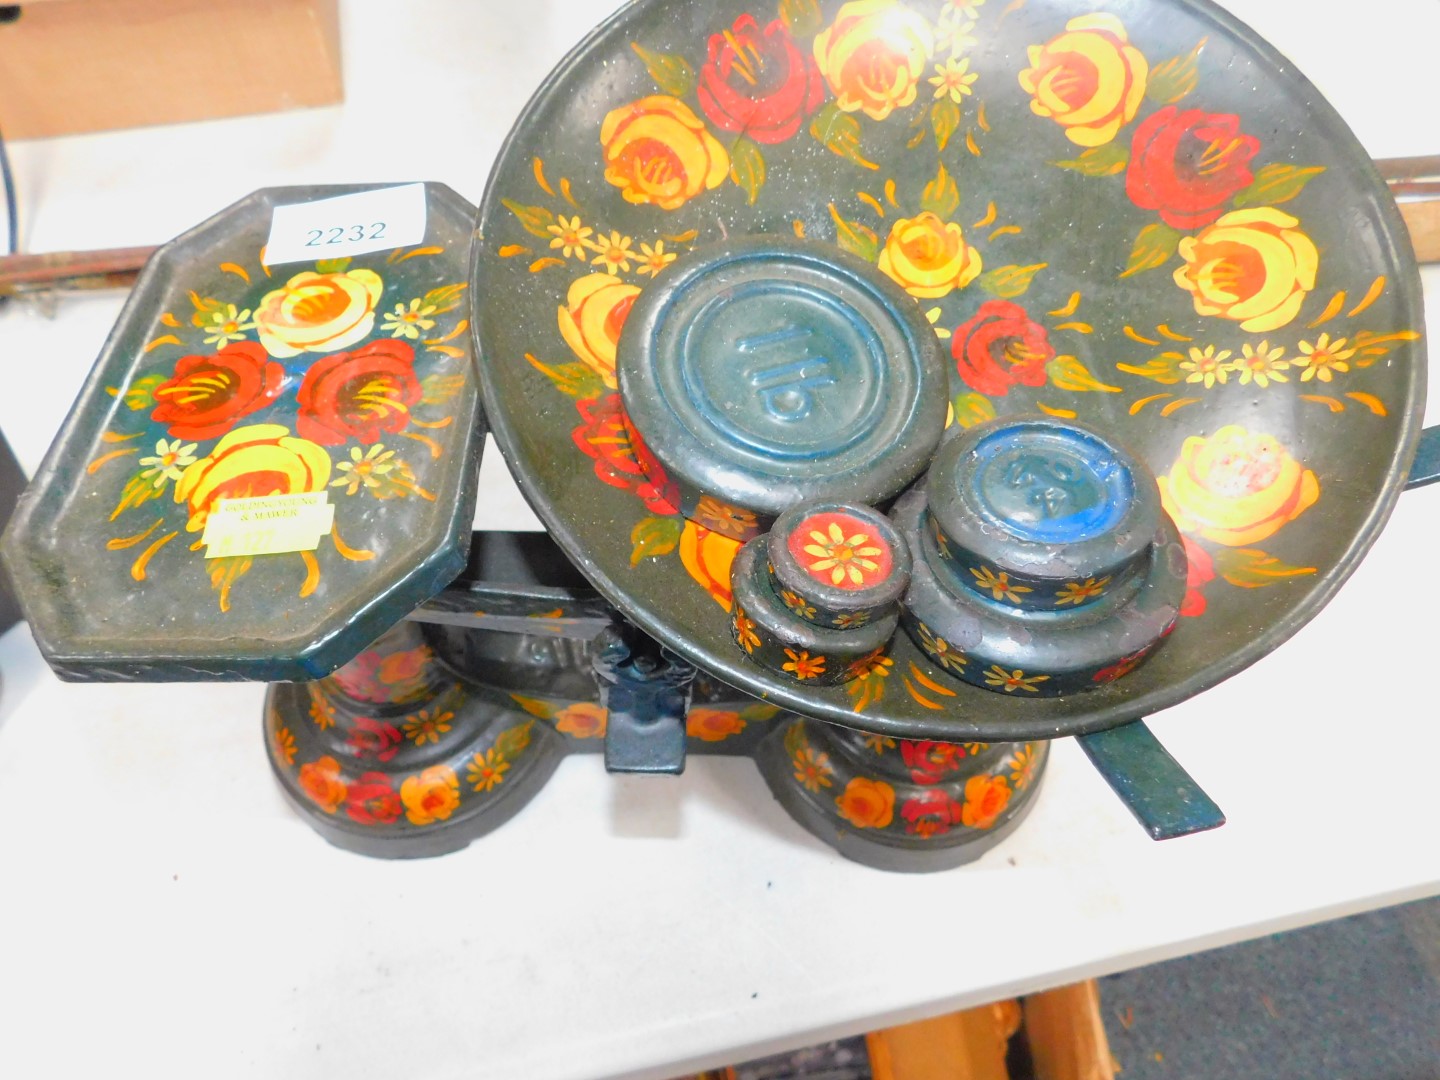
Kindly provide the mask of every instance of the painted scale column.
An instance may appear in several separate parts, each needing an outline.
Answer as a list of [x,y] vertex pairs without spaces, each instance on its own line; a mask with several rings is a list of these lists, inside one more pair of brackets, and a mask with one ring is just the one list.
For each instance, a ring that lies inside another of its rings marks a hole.
[[798,823],[849,859],[883,870],[921,872],[948,869],[974,860],[1012,833],[1032,806],[1048,758],[1049,742],[957,743],[901,739],[794,717],[767,737],[756,750],[756,762],[777,800]]
[[303,817],[332,844],[358,853],[395,858],[430,856],[455,851],[507,821],[538,792],[566,752],[564,738],[532,714],[485,699],[439,660],[417,624],[404,620],[331,676],[311,683],[272,684],[265,703],[266,750],[285,795]]

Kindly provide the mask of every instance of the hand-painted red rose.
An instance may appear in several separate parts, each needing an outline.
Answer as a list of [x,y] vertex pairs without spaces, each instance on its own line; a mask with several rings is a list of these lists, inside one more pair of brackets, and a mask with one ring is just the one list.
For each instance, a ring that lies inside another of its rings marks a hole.
[[1254,180],[1249,164],[1261,147],[1257,139],[1240,131],[1239,118],[1232,114],[1211,114],[1194,108],[1181,112],[1173,104],[1151,115],[1135,130],[1126,177],[1127,195],[1141,209],[1155,210],[1166,224],[1181,230],[1200,228],[1216,220],[1231,197]]
[[265,349],[255,342],[243,341],[227,345],[212,356],[189,355],[180,358],[170,379],[158,386],[153,393],[157,406],[151,415],[152,420],[166,424],[172,438],[206,440],[223,435],[232,429],[239,419],[270,404],[280,394],[284,368],[269,359]]
[[805,118],[818,107],[824,96],[822,80],[814,59],[800,52],[784,23],[777,19],[762,30],[751,14],[741,14],[729,31],[710,37],[707,61],[699,72],[697,92],[702,111],[720,129],[748,137],[759,143],[776,144],[795,136]]
[[899,746],[903,761],[910,770],[912,780],[919,784],[936,784],[947,774],[953,772],[967,755],[963,745],[942,742],[901,740]]
[[671,515],[679,513],[679,492],[629,423],[622,406],[620,395],[611,393],[598,398],[579,400],[576,404],[582,423],[572,431],[572,438],[579,449],[594,460],[594,469],[598,478],[609,485],[634,492],[652,513]]
[[404,740],[400,730],[394,725],[386,721],[368,717],[360,716],[356,718],[346,742],[360,759],[372,758],[381,762],[387,762],[395,757]]
[[901,808],[901,816],[905,823],[905,832],[927,838],[948,832],[953,825],[960,822],[963,808],[942,789],[930,788],[906,799]]
[[1055,357],[1055,348],[1049,343],[1047,330],[1029,317],[1023,307],[1006,300],[991,300],[981,305],[975,316],[957,328],[953,334],[951,346],[959,375],[969,387],[980,393],[995,396],[1004,396],[1012,385],[1041,386],[1046,382],[1046,365]]
[[1187,573],[1186,592],[1179,612],[1181,616],[1194,617],[1203,614],[1207,607],[1207,602],[1202,590],[1204,585],[1215,579],[1214,561],[1210,554],[1202,547],[1188,537],[1182,537],[1187,560]]
[[388,777],[384,773],[370,772],[364,774],[354,783],[349,786],[345,809],[350,818],[363,825],[390,824],[397,820],[403,808],[399,794],[394,790]]
[[308,370],[298,392],[297,432],[320,445],[339,445],[353,438],[364,444],[376,443],[384,434],[402,431],[409,422],[409,408],[421,399],[422,391],[413,371],[414,349],[402,340],[377,341],[351,352],[336,353],[318,360]]

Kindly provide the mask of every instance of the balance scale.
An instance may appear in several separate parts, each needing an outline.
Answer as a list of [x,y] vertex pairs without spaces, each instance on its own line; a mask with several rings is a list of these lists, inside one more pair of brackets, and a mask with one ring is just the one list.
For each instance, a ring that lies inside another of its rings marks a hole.
[[[849,858],[889,870],[940,870],[975,858],[1019,826],[1043,776],[1050,739],[1073,736],[1157,840],[1220,825],[1224,816],[1154,739],[1142,719],[1238,672],[1294,633],[1338,590],[1378,534],[1403,488],[1440,479],[1440,436],[1421,430],[1425,371],[1419,279],[1399,214],[1372,164],[1332,109],[1263,40],[1208,2],[1182,0],[1097,12],[1067,1],[783,0],[777,5],[639,0],[598,27],[549,77],[515,124],[477,211],[441,184],[263,189],[161,248],[143,272],[84,389],[17,510],[0,549],[44,657],[66,680],[266,680],[265,741],[281,790],[327,841],[365,855],[414,858],[459,850],[521,810],[568,752],[602,752],[611,771],[678,773],[690,752],[749,755],[793,818]],[[473,532],[479,459],[488,429],[547,533]]]

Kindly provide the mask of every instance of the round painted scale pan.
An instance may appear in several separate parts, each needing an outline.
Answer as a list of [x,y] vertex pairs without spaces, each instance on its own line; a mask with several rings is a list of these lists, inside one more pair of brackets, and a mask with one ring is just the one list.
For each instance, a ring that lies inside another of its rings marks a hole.
[[[1288,638],[1333,595],[1377,536],[1401,490],[1421,428],[1425,371],[1419,281],[1400,217],[1370,161],[1338,116],[1282,57],[1224,11],[1198,0],[1092,5],[1050,0],[687,3],[655,0],[629,5],[586,39],[553,73],[517,122],[483,198],[475,257],[477,324],[487,416],[523,491],[568,555],[621,611],[662,642],[733,685],[815,717],[871,731],[955,740],[1049,737],[1098,731],[1163,709],[1236,673]],[[1192,570],[1184,615],[1160,651],[1137,671],[1088,692],[1047,700],[971,688],[936,668],[901,634],[869,677],[834,687],[808,688],[751,664],[732,642],[726,603],[736,515],[718,505],[699,524],[670,513],[629,450],[610,364],[624,314],[660,267],[711,241],[762,233],[830,242],[879,265],[913,294],[949,350],[954,423],[1025,412],[1078,418],[1126,442],[1156,474],[1186,539]]]

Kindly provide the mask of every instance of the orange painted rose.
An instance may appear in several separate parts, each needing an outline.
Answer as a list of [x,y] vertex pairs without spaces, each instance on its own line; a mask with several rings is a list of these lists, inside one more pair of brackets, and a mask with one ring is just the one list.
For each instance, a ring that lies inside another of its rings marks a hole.
[[1200,315],[1217,316],[1239,322],[1243,330],[1257,334],[1285,326],[1296,317],[1309,291],[1315,286],[1319,257],[1314,243],[1298,228],[1299,220],[1275,208],[1263,207],[1231,211],[1193,237],[1182,238],[1178,251],[1186,264],[1174,272],[1174,281],[1192,294],[1195,310]]
[[981,775],[970,778],[966,784],[964,793],[965,801],[961,810],[961,823],[970,828],[987,829],[993,826],[1010,801],[1012,792],[1006,777]]
[[895,222],[878,259],[878,268],[914,296],[922,298],[938,298],[969,284],[982,270],[982,256],[965,242],[959,224],[943,221],[934,213],[927,211],[912,219],[900,219]]
[[334,814],[347,798],[347,785],[341,780],[339,763],[334,757],[326,756],[301,766],[298,776],[299,785],[306,795],[326,813]]
[[282,359],[308,352],[339,350],[358,342],[371,332],[383,285],[381,278],[373,271],[361,269],[347,272],[322,274],[307,271],[291,277],[283,287],[265,294],[256,310],[255,319],[260,342],[272,356]]
[[860,111],[875,120],[883,120],[895,110],[913,104],[935,44],[930,25],[922,16],[897,0],[854,0],[841,6],[834,23],[815,38],[813,48],[816,62],[839,107],[844,112]]
[[863,777],[854,777],[849,782],[845,790],[836,800],[840,816],[858,828],[886,828],[893,820],[895,793],[893,787],[887,783]]
[[565,305],[558,308],[558,325],[562,337],[583,363],[600,376],[606,388],[617,389],[615,370],[617,344],[622,329],[640,289],[609,274],[595,273],[576,280],[569,288]]
[[406,809],[406,817],[413,825],[422,826],[447,819],[460,804],[458,779],[452,768],[438,764],[416,775],[408,777],[401,785],[400,797]]
[[712,598],[727,611],[731,609],[733,598],[730,585],[731,565],[741,545],[741,541],[701,526],[687,518],[679,541],[679,552],[683,565],[692,578],[706,590]]
[[177,480],[174,497],[176,502],[189,504],[189,519],[186,527],[191,533],[202,530],[210,512],[220,500],[308,492],[324,491],[332,465],[326,450],[308,440],[292,437],[284,425],[258,424],[235,429],[219,441],[209,455],[188,466]]
[[428,645],[422,644],[414,648],[391,653],[382,659],[377,670],[377,677],[380,682],[393,689],[400,687],[409,688],[415,681],[423,679],[426,667],[433,655]]
[[172,377],[155,388],[153,395],[157,405],[151,416],[152,420],[166,424],[172,438],[203,440],[218,437],[231,429],[241,418],[270,404],[280,392],[284,375],[282,366],[268,359],[264,348],[253,342],[243,341],[227,345],[211,356],[189,355],[178,359]]
[[1149,71],[1147,61],[1130,43],[1122,23],[1110,13],[1097,13],[1070,19],[1064,32],[1043,46],[1031,46],[1027,51],[1030,66],[1019,74],[1020,87],[1031,95],[1031,111],[1061,125],[1068,139],[1088,149],[1109,143],[1124,125],[1134,118],[1144,98]]
[[652,204],[666,210],[675,210],[704,191],[718,187],[729,175],[730,161],[726,150],[688,106],[672,96],[652,95],[613,110],[603,119],[600,135],[606,166],[605,179],[622,190],[623,199],[636,204]]
[[1300,465],[1272,435],[1251,433],[1241,426],[1227,425],[1207,438],[1195,436],[1186,439],[1175,464],[1166,475],[1157,478],[1164,505],[1180,530],[1226,546],[1245,546],[1266,539],[1318,501],[1320,490],[1316,474]]
[[600,738],[606,734],[607,722],[607,711],[596,703],[580,702],[559,710],[555,715],[557,730],[578,739]]
[[741,718],[738,712],[701,707],[691,708],[687,716],[686,732],[688,736],[708,742],[719,742],[743,732],[747,722]]

